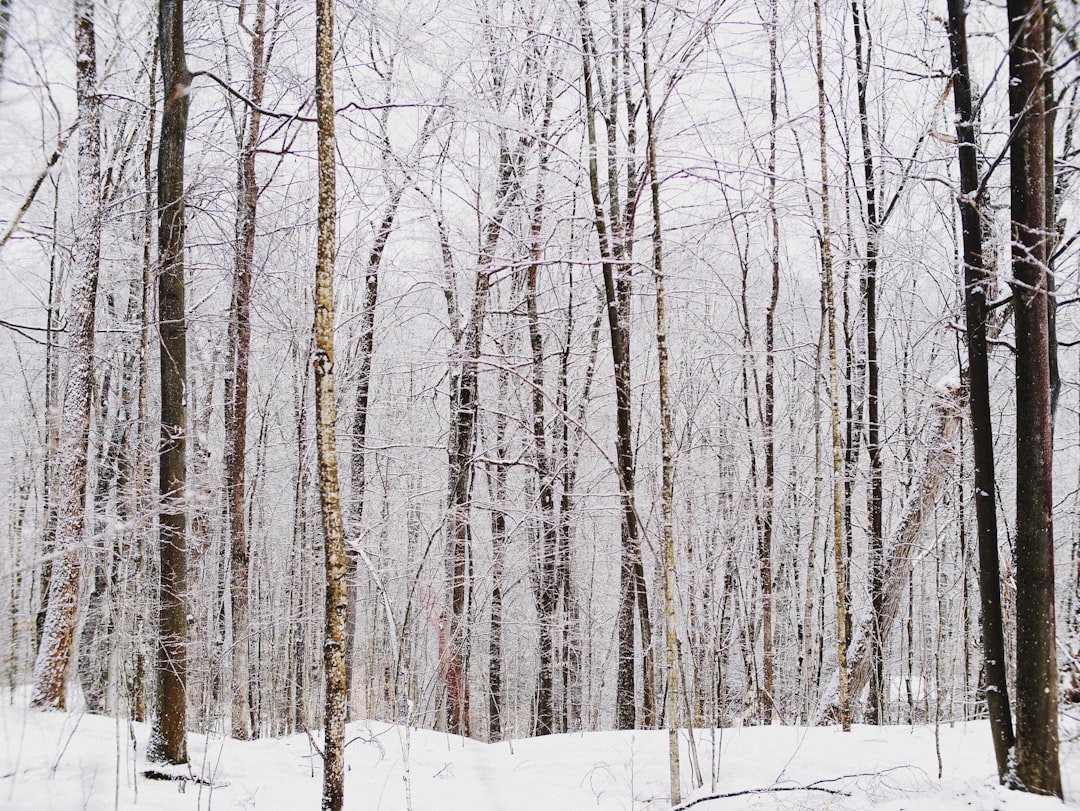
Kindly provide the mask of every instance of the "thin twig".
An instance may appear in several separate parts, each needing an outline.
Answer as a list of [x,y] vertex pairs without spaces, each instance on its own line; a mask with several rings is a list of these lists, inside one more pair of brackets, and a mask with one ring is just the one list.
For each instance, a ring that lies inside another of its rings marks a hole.
[[787,786],[751,789],[715,794],[699,798],[673,808],[672,811],[683,811],[704,802],[757,794],[765,794],[781,792],[817,791],[839,796],[851,796],[850,792],[827,788],[813,784],[805,786]]

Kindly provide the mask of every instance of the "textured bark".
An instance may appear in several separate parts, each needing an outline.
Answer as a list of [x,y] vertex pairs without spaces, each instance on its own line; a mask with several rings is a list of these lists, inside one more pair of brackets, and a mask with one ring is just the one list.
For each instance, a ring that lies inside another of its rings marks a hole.
[[[134,470],[131,504],[132,513],[141,517],[140,526],[145,527],[150,510],[148,501],[151,497],[151,455],[149,451],[149,400],[151,343],[153,331],[152,322],[154,257],[153,252],[154,208],[153,157],[157,120],[156,96],[159,47],[155,38],[148,85],[148,114],[147,131],[143,154],[143,233],[142,278],[132,286],[137,287],[140,299],[140,322],[137,366],[138,384],[136,411],[136,429],[132,446],[128,448]],[[147,716],[146,653],[144,642],[148,611],[146,600],[140,600],[132,621],[134,643],[130,654],[129,665],[131,674],[128,685],[133,720],[143,722]],[[136,590],[145,585],[147,550],[146,531],[137,532],[131,564],[132,577]]]
[[164,100],[158,156],[159,261],[158,312],[160,343],[160,374],[159,515],[160,570],[158,640],[156,668],[157,686],[157,708],[148,754],[151,760],[170,763],[187,763],[186,731],[187,621],[187,559],[185,503],[186,473],[186,348],[184,252],[185,229],[184,194],[184,156],[191,76],[186,66],[183,19],[183,0],[159,0],[159,43]]
[[[502,508],[507,502],[507,475],[506,470],[507,440],[506,436],[508,419],[505,410],[499,408],[495,415],[495,427],[494,450],[497,462],[491,466],[489,474],[489,487],[494,506],[491,513],[492,553],[492,583],[489,634],[488,717],[488,742],[501,740],[503,733],[502,719],[504,714],[503,641],[503,583],[505,575],[508,539],[506,515]],[[508,374],[500,370],[498,383],[499,402],[505,402],[508,395]]]
[[537,534],[535,596],[539,625],[539,652],[540,668],[536,693],[534,734],[541,735],[561,731],[556,722],[555,698],[556,678],[556,642],[558,631],[560,548],[555,496],[556,473],[548,443],[545,379],[545,352],[538,307],[538,279],[543,253],[542,235],[546,202],[546,176],[549,151],[548,145],[553,99],[553,83],[549,73],[545,91],[543,117],[538,138],[540,152],[537,171],[537,190],[531,213],[530,232],[530,262],[526,270],[526,305],[531,365],[531,407],[533,454],[535,458],[539,507],[539,530]]
[[984,654],[985,692],[999,779],[1004,783],[1008,777],[1010,751],[1015,742],[1009,703],[1001,599],[998,545],[995,466],[989,384],[986,302],[992,280],[984,261],[979,200],[975,198],[979,185],[976,124],[967,54],[966,18],[963,0],[948,0],[950,46],[960,168],[960,207],[963,243],[964,284],[968,361],[968,386],[971,414],[971,431],[974,462],[974,491],[979,559],[979,579],[982,641]]
[[762,604],[763,676],[762,692],[764,721],[771,721],[777,714],[774,686],[775,660],[773,646],[773,566],[772,559],[775,516],[775,460],[776,454],[775,431],[775,316],[780,292],[780,247],[779,220],[776,204],[776,178],[778,110],[778,66],[777,55],[778,17],[777,0],[770,0],[769,37],[770,69],[770,122],[768,169],[769,183],[769,224],[771,235],[770,259],[771,271],[771,291],[765,319],[766,365],[764,387],[763,429],[765,436],[765,488],[762,509],[762,529],[758,561]]
[[318,124],[318,236],[315,282],[314,352],[313,359],[316,402],[315,410],[318,478],[326,571],[324,653],[325,689],[325,730],[322,811],[340,811],[344,802],[344,740],[347,694],[344,638],[348,613],[344,530],[340,501],[336,444],[336,407],[334,385],[334,275],[336,244],[336,183],[333,68],[334,40],[333,0],[316,0],[316,101]]
[[846,605],[847,593],[845,574],[843,503],[843,469],[841,457],[842,443],[840,431],[840,416],[836,337],[836,311],[834,298],[827,160],[826,119],[826,102],[824,86],[824,68],[821,20],[821,0],[815,0],[816,69],[817,77],[822,211],[821,238],[822,268],[822,283],[826,305],[830,397],[832,417],[833,495],[833,536],[836,591],[838,683],[839,689],[839,720],[845,732],[850,729],[851,720],[850,695],[848,682]]
[[1062,795],[1058,750],[1057,669],[1054,588],[1052,453],[1052,406],[1046,261],[1045,182],[1046,177],[1043,78],[1043,0],[1009,0],[1009,100],[1013,140],[1010,148],[1013,282],[1016,336],[1017,460],[1016,572],[1017,638],[1016,785],[1037,794]]
[[249,391],[250,319],[250,296],[254,257],[259,190],[256,177],[256,150],[259,145],[262,103],[265,81],[265,0],[257,2],[255,26],[252,30],[251,108],[238,166],[235,256],[228,333],[228,374],[225,381],[225,439],[223,465],[224,470],[226,527],[230,540],[229,590],[231,605],[231,729],[233,738],[246,740],[251,737],[253,723],[250,698],[251,680],[249,665],[249,556],[245,516],[247,427]]
[[68,317],[70,366],[63,405],[59,460],[60,487],[57,492],[56,523],[56,545],[61,554],[51,573],[44,627],[34,670],[33,705],[40,707],[65,709],[65,677],[73,646],[79,600],[79,583],[84,555],[85,517],[90,417],[94,378],[93,359],[95,312],[101,237],[100,140],[100,102],[98,98],[93,0],[76,0],[75,9],[77,84],[76,90],[79,113],[78,192],[81,220],[74,250],[70,312]]
[[882,725],[887,719],[887,702],[884,681],[884,638],[880,622],[884,601],[883,584],[884,550],[883,523],[884,497],[882,469],[877,318],[877,276],[881,224],[877,202],[877,183],[871,146],[867,93],[871,58],[868,33],[864,53],[865,2],[860,10],[859,0],[852,0],[852,16],[854,29],[857,79],[857,98],[862,151],[867,239],[863,283],[866,312],[867,422],[867,449],[869,458],[868,533],[872,630],[870,652],[872,664],[868,721]]

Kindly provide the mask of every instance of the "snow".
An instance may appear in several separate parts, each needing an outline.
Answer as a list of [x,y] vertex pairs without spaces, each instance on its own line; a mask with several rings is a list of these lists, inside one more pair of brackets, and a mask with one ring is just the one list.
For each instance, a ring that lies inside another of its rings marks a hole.
[[[885,811],[1048,811],[1062,808],[1060,801],[1005,790],[996,785],[988,725],[982,721],[940,725],[941,780],[933,726],[856,727],[847,735],[835,727],[760,726],[697,732],[697,744],[706,787],[692,790],[689,751],[683,735],[684,803],[705,795],[756,792],[696,803],[694,809],[881,809]],[[321,746],[321,732],[241,743],[216,734],[189,736],[190,770],[145,763],[148,725],[79,713],[44,712],[27,708],[23,690],[12,700],[5,696],[0,712],[0,810],[141,809],[156,811],[199,809],[313,809],[320,806],[321,766],[312,740]],[[658,731],[576,733],[490,744],[425,730],[408,731],[388,723],[360,722],[348,725],[346,807],[392,811],[411,808],[415,811],[465,809],[469,811],[548,809],[668,809],[666,732]],[[1062,717],[1062,763],[1068,807],[1080,801],[1080,722]],[[710,756],[714,743],[718,753],[716,789],[710,789]],[[148,768],[174,776],[200,779],[147,779]]]

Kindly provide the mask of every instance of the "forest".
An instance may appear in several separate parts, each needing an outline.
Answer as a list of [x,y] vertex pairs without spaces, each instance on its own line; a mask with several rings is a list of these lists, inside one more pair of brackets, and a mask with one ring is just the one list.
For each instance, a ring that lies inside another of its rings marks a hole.
[[666,730],[667,809],[704,790],[699,731],[762,726],[932,726],[979,721],[1001,786],[1062,798],[1060,756],[1080,715],[1080,358],[1077,106],[1080,5],[1074,0],[441,0],[0,0],[0,415],[0,685],[6,702],[149,724],[146,761],[166,770],[189,763],[188,736],[219,734],[239,742],[307,735],[318,753],[324,809],[344,808],[346,724],[375,722],[491,743],[564,733]]

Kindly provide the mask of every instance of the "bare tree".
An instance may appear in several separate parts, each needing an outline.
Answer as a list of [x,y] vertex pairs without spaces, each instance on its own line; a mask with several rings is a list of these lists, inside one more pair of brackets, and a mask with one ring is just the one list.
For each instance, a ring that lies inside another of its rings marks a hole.
[[989,384],[987,331],[987,298],[992,281],[985,261],[980,206],[976,123],[967,53],[966,15],[963,0],[949,0],[949,35],[960,164],[960,193],[958,197],[962,224],[964,285],[968,362],[968,395],[970,400],[972,445],[974,460],[974,493],[979,555],[979,579],[982,635],[986,687],[985,692],[999,777],[1003,783],[1009,778],[1009,752],[1015,743],[1009,702],[1002,614],[998,549],[995,466]]
[[183,12],[183,0],[159,0],[159,43],[164,101],[158,157],[159,258],[158,307],[160,342],[160,398],[161,418],[159,456],[159,516],[160,572],[157,665],[157,709],[149,752],[150,759],[171,763],[187,763],[186,745],[188,608],[187,601],[186,489],[187,355],[184,262],[185,224],[184,197],[184,158],[191,77],[186,64]]
[[833,497],[833,537],[836,586],[837,645],[837,667],[839,682],[839,710],[841,724],[845,731],[850,729],[851,713],[848,683],[846,602],[847,596],[846,569],[844,547],[842,443],[840,429],[839,385],[837,364],[835,295],[833,285],[833,265],[829,208],[829,193],[826,118],[826,106],[821,8],[821,0],[815,0],[815,31],[822,211],[821,234],[822,287],[824,292],[825,316],[827,320],[829,383],[832,417]]
[[333,75],[334,31],[333,0],[316,0],[316,100],[318,124],[318,240],[315,278],[314,367],[316,406],[315,413],[319,488],[326,572],[324,652],[325,688],[325,730],[322,811],[340,811],[344,802],[344,738],[347,696],[345,649],[345,633],[348,612],[344,529],[340,501],[336,444],[336,408],[334,386],[334,274],[336,246],[336,173]]
[[59,472],[63,484],[58,491],[56,544],[61,556],[52,569],[44,628],[35,666],[33,704],[62,710],[65,706],[65,679],[74,641],[79,595],[79,582],[85,555],[86,503],[90,416],[94,381],[93,361],[95,316],[101,237],[101,103],[98,93],[93,0],[78,0],[75,5],[77,92],[79,118],[78,189],[81,217],[75,247],[69,323],[71,334],[69,349],[71,361],[63,404]]
[[225,445],[223,457],[226,529],[230,538],[229,590],[231,605],[231,680],[232,702],[231,725],[233,737],[246,740],[252,735],[250,694],[251,678],[249,663],[249,556],[246,520],[246,464],[251,330],[250,304],[259,191],[256,175],[256,153],[259,143],[266,69],[266,1],[258,0],[251,47],[250,105],[238,163],[236,235],[233,282],[229,312],[227,374],[225,382]]
[[1016,515],[1017,659],[1016,785],[1034,793],[1062,796],[1058,748],[1058,705],[1054,591],[1052,440],[1052,405],[1046,261],[1046,231],[1045,100],[1043,84],[1043,0],[1009,0],[1008,5],[1010,43],[1009,56],[1009,93],[1012,142],[1010,150],[1013,284],[1016,333],[1017,462]]

